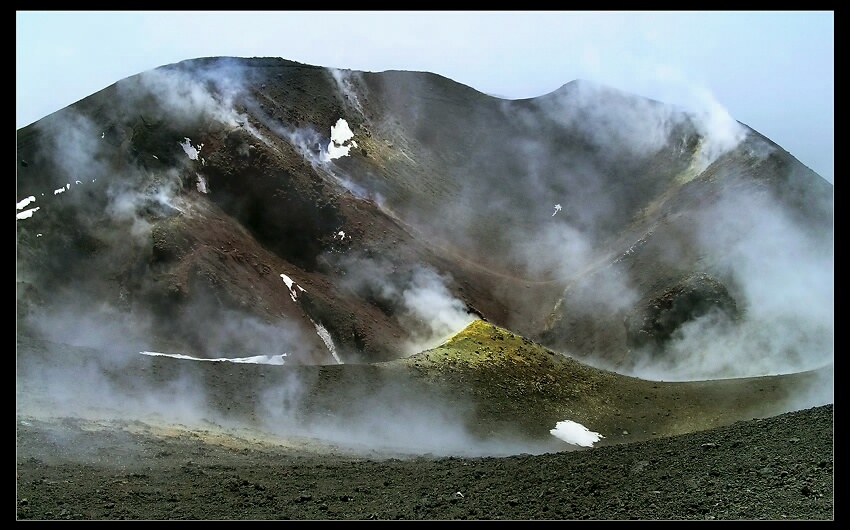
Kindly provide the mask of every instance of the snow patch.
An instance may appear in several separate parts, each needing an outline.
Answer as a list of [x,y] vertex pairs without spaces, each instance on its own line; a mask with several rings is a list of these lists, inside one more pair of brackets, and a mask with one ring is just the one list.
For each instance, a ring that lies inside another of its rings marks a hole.
[[330,334],[324,326],[311,320],[316,328],[317,332],[319,336],[323,341],[331,354],[338,364],[343,364],[341,360],[338,356],[332,338]]
[[328,146],[327,152],[324,157],[326,161],[339,158],[343,156],[348,156],[351,147],[357,147],[356,142],[352,140],[354,134],[345,120],[340,118],[335,125],[331,127],[331,140]]
[[197,179],[197,187],[198,191],[205,194],[209,194],[209,189],[208,184],[205,178],[201,175],[196,173]]
[[554,429],[550,429],[550,433],[556,437],[568,443],[585,447],[590,447],[604,437],[601,434],[591,431],[579,423],[569,420],[565,420],[557,423]]
[[296,284],[294,282],[290,277],[284,274],[280,274],[281,277],[286,284],[290,292],[290,296],[293,301],[297,301],[298,291],[307,292],[303,288]]
[[188,137],[184,137],[184,142],[180,143],[180,144],[184,151],[191,160],[198,160],[199,153],[204,144],[193,146],[190,139]]
[[33,214],[40,209],[40,207],[36,207],[34,208],[28,209],[20,212],[16,214],[16,219],[19,220],[28,218],[32,217]]
[[35,202],[36,198],[34,196],[30,196],[24,199],[23,199],[17,203],[17,209],[20,210],[28,206],[30,203]]
[[286,353],[271,356],[267,355],[261,355],[248,357],[234,358],[217,358],[211,359],[194,357],[182,354],[173,354],[145,351],[143,351],[139,354],[151,356],[164,356],[178,359],[213,362],[219,362],[223,361],[246,364],[256,364],[283,365],[285,362]]

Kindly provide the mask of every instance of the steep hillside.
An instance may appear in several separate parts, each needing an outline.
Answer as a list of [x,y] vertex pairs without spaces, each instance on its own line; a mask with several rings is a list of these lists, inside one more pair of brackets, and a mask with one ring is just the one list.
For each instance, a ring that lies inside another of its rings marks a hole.
[[169,65],[125,79],[17,132],[17,333],[61,344],[102,349],[116,346],[210,359],[265,355],[296,365],[349,365],[402,359],[432,347],[479,317],[586,364],[650,380],[705,380],[803,372],[832,366],[833,348],[833,187],[768,139],[723,114],[702,116],[585,81],[574,81],[541,98],[501,101],[434,74],[411,72],[368,73],[328,69],[277,59],[207,58]]
[[[670,517],[655,508],[655,496],[683,518],[757,516],[830,517],[834,359],[834,187],[769,139],[719,110],[700,114],[578,79],[542,97],[511,101],[492,97],[438,75],[420,72],[361,72],[306,65],[282,59],[221,57],[186,61],[134,75],[16,132],[16,394],[19,518],[160,517],[173,508],[185,518],[338,515],[342,518],[451,516]],[[392,481],[427,473],[440,499],[518,466],[565,463],[584,480],[568,488],[541,467],[522,475],[525,484],[546,483],[533,497],[509,496],[507,510],[491,503],[511,482],[494,482],[486,500],[458,512],[459,495],[437,510],[415,484],[346,510],[338,506],[392,480],[373,475],[339,496],[337,465],[384,474],[376,460],[402,456]],[[743,447],[740,441],[758,439],[759,419],[823,405],[789,423],[773,422],[769,430],[798,441]],[[292,503],[259,491],[283,473],[308,490],[320,482],[321,502],[302,490]],[[723,439],[722,472],[734,476],[734,490],[712,497],[720,471],[692,471],[718,444]],[[214,495],[216,506],[175,504],[187,487]],[[631,480],[659,462],[662,452],[681,468]],[[130,502],[128,480],[141,477],[151,489]],[[540,500],[558,490],[573,500],[560,509]],[[145,469],[103,484],[131,464]],[[788,463],[774,479],[768,459]],[[562,429],[578,429],[590,443],[567,436]],[[236,465],[223,483],[222,461]],[[809,417],[816,432],[798,433]],[[781,507],[751,508],[776,498]],[[682,488],[702,499],[680,500]],[[761,488],[751,496],[753,473]],[[611,509],[599,510],[600,493]],[[73,514],[64,505],[86,507]]]
[[[367,73],[326,69],[278,59],[209,58],[183,62],[130,77],[18,132],[18,202],[39,210],[18,223],[18,316],[41,315],[32,304],[46,303],[55,316],[72,300],[76,314],[104,307],[148,325],[137,332],[162,345],[203,355],[235,354],[245,337],[227,341],[201,324],[244,319],[243,333],[297,334],[298,340],[277,339],[292,362],[325,363],[387,360],[434,344],[478,315],[576,357],[626,370],[692,349],[677,339],[699,326],[738,344],[753,326],[764,330],[793,320],[801,332],[773,350],[807,352],[814,361],[779,359],[795,368],[812,368],[831,359],[832,313],[800,314],[811,296],[819,306],[831,301],[832,282],[789,287],[785,265],[807,277],[831,277],[833,187],[766,138],[726,116],[700,116],[580,80],[543,97],[517,101],[499,100],[437,75],[412,72]],[[721,330],[706,318],[735,322]],[[427,294],[440,302],[417,305]],[[759,349],[743,342],[737,350]]]

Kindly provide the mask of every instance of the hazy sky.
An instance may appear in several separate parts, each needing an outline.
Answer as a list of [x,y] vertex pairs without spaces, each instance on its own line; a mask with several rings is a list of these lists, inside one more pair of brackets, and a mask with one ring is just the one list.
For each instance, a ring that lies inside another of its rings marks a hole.
[[834,11],[626,12],[519,11],[515,12],[256,11],[252,12],[176,11],[16,12],[16,130],[124,78],[169,63],[207,56],[280,57],[308,64],[365,71],[406,70],[434,72],[492,95],[514,99],[543,95],[576,78],[592,80],[655,99],[697,110],[714,100],[738,120],[765,134],[830,182],[834,182]]

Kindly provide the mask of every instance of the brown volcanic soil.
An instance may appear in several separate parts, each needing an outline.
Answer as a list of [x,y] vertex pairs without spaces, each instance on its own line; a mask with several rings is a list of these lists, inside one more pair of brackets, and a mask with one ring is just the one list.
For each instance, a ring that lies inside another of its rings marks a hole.
[[[18,317],[44,310],[33,299],[59,307],[109,304],[128,318],[153,320],[161,347],[211,357],[210,333],[192,332],[200,308],[206,322],[226,321],[225,312],[238,312],[274,327],[289,323],[303,331],[301,351],[289,352],[289,361],[307,364],[335,362],[313,329],[318,322],[332,335],[344,363],[382,361],[399,357],[398,344],[411,337],[411,326],[399,320],[400,302],[376,295],[385,282],[401,291],[410,284],[411,271],[423,266],[447,277],[447,291],[474,313],[557,350],[624,368],[633,362],[627,350],[662,341],[712,307],[732,314],[747,310],[726,265],[694,243],[702,212],[726,194],[743,197],[777,195],[773,208],[797,217],[801,228],[832,249],[832,186],[753,130],[742,144],[697,176],[687,173],[698,144],[695,126],[682,116],[668,132],[668,143],[637,155],[617,120],[640,108],[650,122],[657,103],[574,82],[542,98],[504,102],[437,75],[414,72],[339,72],[273,58],[190,60],[129,78],[17,132],[18,198],[38,197],[39,214],[18,224]],[[152,88],[168,74],[174,83],[236,77],[241,83],[236,99],[184,117],[186,101],[174,103],[171,83],[160,92]],[[325,164],[316,162],[319,145],[339,118],[346,118],[359,144],[349,155]],[[527,242],[572,226],[581,231],[592,253],[572,264],[573,258]],[[611,282],[611,273],[628,272],[636,299],[595,301],[594,292]],[[306,292],[295,305],[279,274],[291,277]],[[201,147],[200,158],[189,160],[181,147],[184,138]],[[126,236],[138,225],[150,227],[138,240]],[[159,192],[171,198],[167,208],[156,202]],[[555,218],[549,209],[556,201],[565,207]],[[208,194],[196,186],[200,175],[207,181]],[[216,118],[227,109],[236,121]],[[576,119],[565,124],[557,120],[563,113]],[[51,191],[66,186],[69,192],[51,196]],[[69,164],[82,151],[80,167]],[[691,286],[695,273],[706,280]],[[69,184],[84,174],[78,189]],[[611,106],[612,116],[597,113]]]

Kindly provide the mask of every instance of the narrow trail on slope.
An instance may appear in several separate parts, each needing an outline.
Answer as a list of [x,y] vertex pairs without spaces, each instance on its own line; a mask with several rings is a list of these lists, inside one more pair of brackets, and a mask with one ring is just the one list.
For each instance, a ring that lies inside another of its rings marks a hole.
[[646,239],[653,234],[657,224],[653,226],[630,247],[624,252],[613,250],[591,261],[569,279],[535,279],[509,274],[495,270],[480,263],[467,258],[462,251],[448,248],[425,235],[421,231],[405,222],[389,208],[382,206],[378,206],[380,210],[394,221],[413,239],[424,243],[427,249],[441,251],[444,259],[457,260],[470,267],[494,277],[525,285],[543,286],[557,284],[565,286],[597,269],[611,266],[616,262],[614,258],[621,258],[631,252],[638,244],[645,243]]
[[472,268],[483,272],[491,276],[517,283],[539,285],[548,285],[564,282],[559,279],[548,279],[544,280],[518,276],[495,270],[480,263],[467,258],[465,254],[459,250],[455,249],[451,249],[435,241],[434,238],[429,238],[421,231],[404,221],[390,209],[384,206],[378,205],[379,210],[388,216],[414,240],[422,242],[425,248],[432,251],[439,250],[442,258],[454,261],[459,261]]

